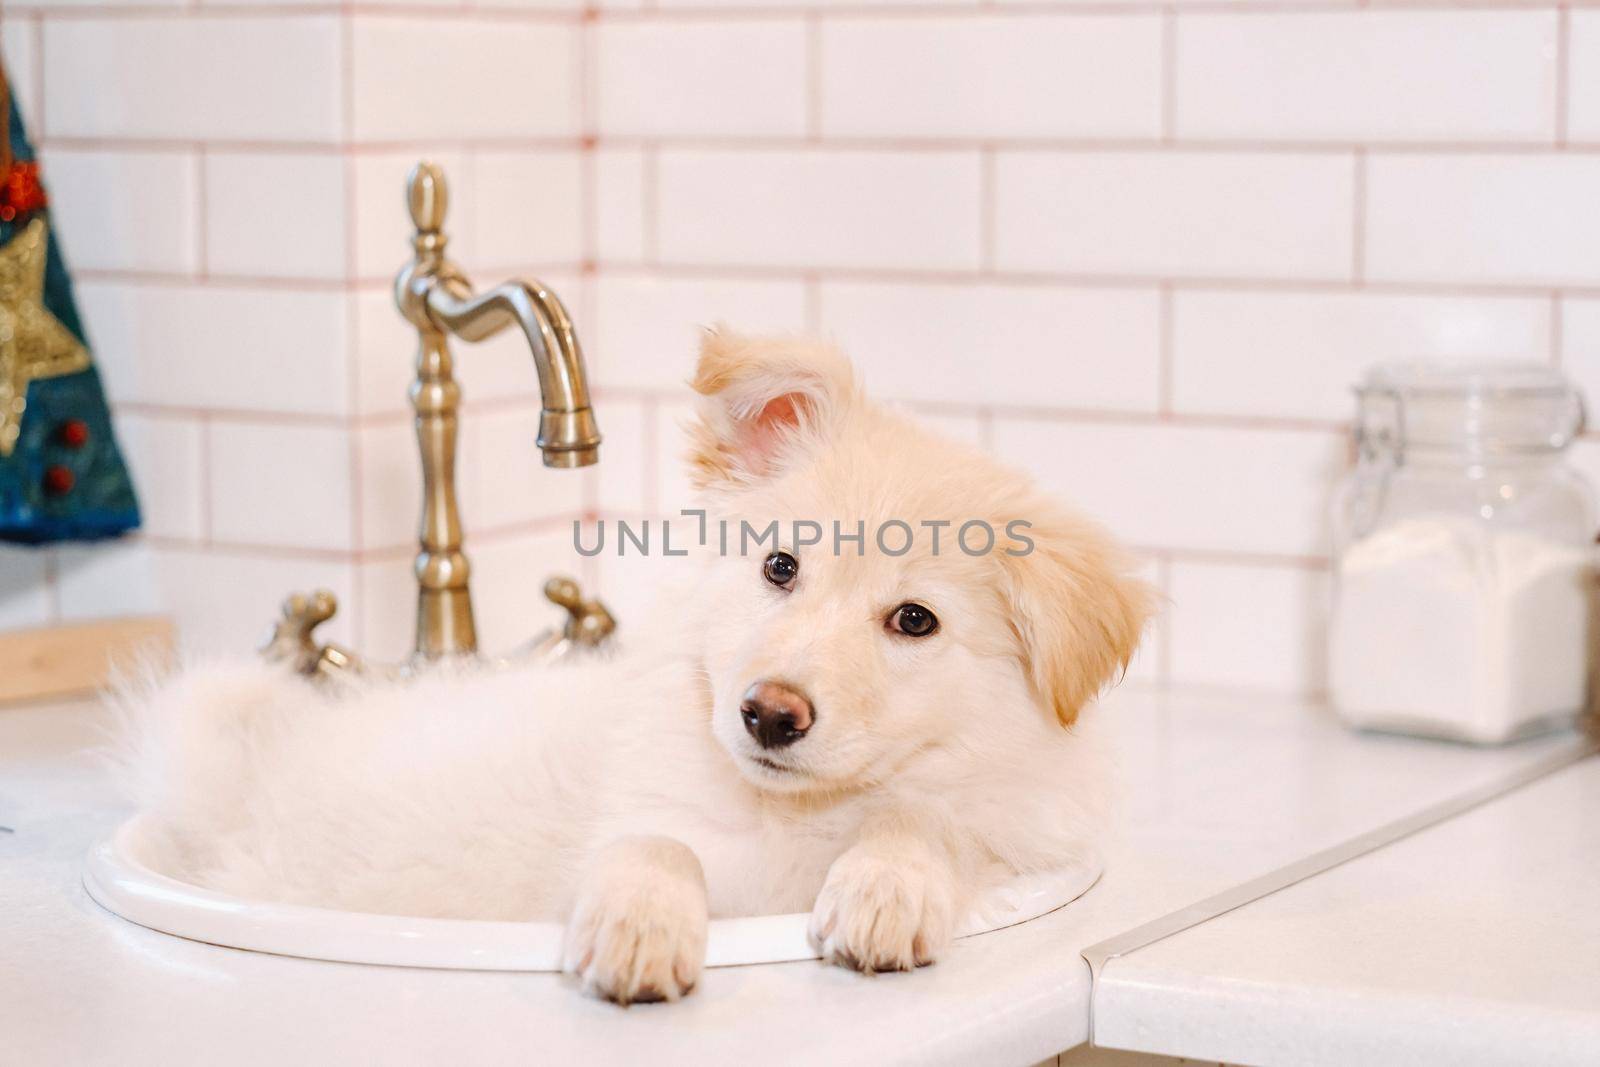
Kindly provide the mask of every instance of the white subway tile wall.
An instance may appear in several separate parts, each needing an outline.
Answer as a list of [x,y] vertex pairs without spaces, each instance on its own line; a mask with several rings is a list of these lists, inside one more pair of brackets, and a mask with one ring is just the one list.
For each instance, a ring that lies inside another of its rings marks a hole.
[[[522,404],[475,414],[465,426],[459,478],[463,509],[475,530],[502,532],[555,521],[583,513],[587,486],[599,471],[575,472],[544,467],[539,451],[534,445],[540,420],[537,404]],[[616,460],[620,470],[631,462],[626,439],[636,433],[637,415],[620,399],[614,428],[606,437],[607,461]],[[412,526],[403,544],[414,545],[417,506],[407,509]],[[414,438],[408,445],[414,482],[419,468]],[[533,374],[530,366],[522,366],[523,373]]]
[[182,644],[193,652],[241,654],[258,647],[266,637],[288,590],[326,589],[333,593],[343,609],[318,632],[320,638],[343,643],[359,641],[359,615],[352,612],[355,566],[331,554],[308,554],[303,550],[265,553],[261,550],[217,544],[157,543],[154,547],[156,581],[161,592],[163,608],[178,622]]
[[645,194],[648,171],[653,171],[654,154],[648,155],[643,149],[599,147],[590,153],[592,208],[594,218],[593,253],[601,260],[611,263],[641,263],[646,257],[646,211]]
[[1600,298],[1586,299],[1569,297],[1562,300],[1559,309],[1560,335],[1562,347],[1559,357],[1565,370],[1580,386],[1588,399],[1591,412],[1600,404]]
[[945,138],[1156,137],[1161,131],[1162,20],[1160,15],[1034,15],[942,16],[833,19],[821,23],[819,127],[824,136],[883,138]]
[[325,153],[254,152],[208,152],[203,159],[205,267],[211,274],[313,280],[342,280],[346,273],[348,161],[338,155]]
[[647,437],[652,429],[653,415],[648,402],[619,397],[607,405],[608,413],[614,412],[616,417],[608,422],[605,444],[606,460],[595,469],[595,503],[600,511],[625,515],[646,514],[656,509],[656,488],[650,484],[653,471],[647,461]]
[[1570,12],[1570,38],[1568,45],[1569,96],[1566,111],[1568,127],[1565,133],[1573,142],[1600,142],[1600,11],[1590,9]]
[[799,333],[807,329],[806,284],[798,279],[773,280],[724,276],[671,276],[653,271],[603,270],[594,286],[595,326],[591,342],[591,369],[601,384],[651,389],[667,396],[688,397],[686,384],[693,368],[692,358],[703,326],[724,323],[746,330],[776,333]]
[[1349,156],[1324,153],[1173,151],[1086,151],[1071,149],[1004,151],[995,160],[994,193],[995,264],[1002,271],[1133,277],[1225,277],[1335,280],[1349,277],[1352,263],[1355,168]]
[[1548,297],[1487,295],[1462,297],[1366,291],[1309,292],[1194,288],[1175,293],[1170,311],[1172,354],[1172,409],[1185,414],[1333,421],[1349,418],[1355,409],[1351,387],[1378,352],[1417,357],[1510,357],[1533,360],[1549,359],[1553,306]]
[[595,129],[602,136],[799,136],[805,133],[807,120],[807,25],[795,17],[732,20],[708,17],[666,20],[612,20],[596,27],[592,92],[596,100]]
[[[531,271],[560,291],[580,321],[607,443],[595,472],[545,471],[532,448],[538,401],[526,349],[515,337],[456,349],[467,400],[460,481],[486,647],[506,647],[552,621],[538,590],[556,569],[599,580],[626,620],[642,611],[649,563],[572,552],[572,519],[667,514],[688,502],[680,427],[693,408],[684,386],[701,326],[827,334],[854,353],[870,386],[938,427],[1020,464],[1133,542],[1168,604],[1129,679],[1319,691],[1326,570],[1325,495],[1348,461],[1349,387],[1372,361],[1401,356],[1500,356],[1560,364],[1600,401],[1600,12],[1551,0],[1464,5],[1192,0],[1167,5],[958,0],[535,0],[455,5],[166,4],[8,2],[0,42],[57,204],[60,234],[148,515],[139,537],[117,548],[0,549],[0,628],[161,606],[203,647],[248,648],[289,589],[327,584],[346,601],[332,635],[393,657],[410,643],[417,464],[405,396],[415,339],[390,305],[389,278],[409,253],[400,181],[416,157],[439,159],[452,179],[451,250],[480,284]],[[1600,436],[1578,458],[1600,473]]]
[[1369,231],[1366,247],[1367,272],[1374,281],[1517,285],[1553,288],[1594,286],[1600,279],[1600,211],[1595,210],[1596,189],[1600,189],[1600,155],[1553,151],[1509,154],[1470,153],[1373,155],[1368,162],[1366,212]]
[[347,137],[364,142],[414,141],[419,138],[447,141],[468,138],[499,140],[570,137],[578,133],[579,55],[578,23],[569,19],[553,19],[541,13],[522,18],[500,12],[409,14],[383,13],[350,16],[351,43],[345,73],[349,80]]
[[30,125],[38,124],[41,93],[37,93],[40,71],[38,60],[40,40],[36,21],[20,20],[13,24],[11,31],[0,35],[0,56],[3,60],[10,84],[24,88],[30,99],[17,101],[24,121]]
[[197,542],[207,537],[205,462],[206,421],[177,414],[146,414],[128,410],[126,404],[115,420],[116,432],[126,460],[137,473],[144,532],[152,536]]
[[[530,266],[568,265],[582,260],[584,211],[573,209],[584,205],[582,157],[574,147],[553,151],[480,151],[471,157],[469,182],[462,194],[473,202],[470,230],[464,230],[472,260],[486,270],[524,269]],[[400,198],[392,193],[378,196],[379,204],[394,203]],[[397,185],[391,181],[384,187],[392,191]],[[394,260],[392,248],[387,257]]]
[[277,418],[259,421],[218,421],[211,423],[204,445],[207,457],[207,491],[211,506],[211,534],[219,543],[349,551],[353,542],[351,444],[342,427]]
[[1324,613],[1327,594],[1327,573],[1306,567],[1255,562],[1249,564],[1198,559],[1173,561],[1166,590],[1172,604],[1165,634],[1170,676],[1192,684],[1316,691],[1325,686]]
[[300,288],[192,278],[175,281],[130,274],[114,277],[86,270],[78,272],[76,292],[91,344],[114,400],[158,409],[223,409],[339,416],[350,410],[346,375],[350,306],[344,292],[318,286]]
[[[838,281],[821,283],[819,298],[822,327],[847,349],[861,355],[866,385],[880,396],[908,401],[943,402],[962,400],[976,404],[1042,408],[1156,412],[1160,401],[1160,296],[1157,288],[1070,288],[1044,285],[1010,286],[971,281],[936,283]],[[977,363],[989,370],[974,374]]]
[[197,272],[202,261],[201,237],[204,208],[199,195],[202,178],[200,155],[191,148],[144,150],[82,149],[47,144],[42,153],[54,209],[51,220],[70,255],[69,266],[81,270],[127,271],[185,275]]
[[102,546],[64,545],[57,555],[56,585],[60,611],[63,616],[77,619],[106,618],[160,614],[164,605],[157,578],[156,549],[149,541],[125,540]]
[[979,264],[981,217],[981,160],[975,151],[865,149],[799,146],[794,148],[674,148],[661,150],[657,163],[657,255],[662,263],[692,266],[925,270],[974,270]]
[[334,142],[340,137],[339,87],[341,60],[339,19],[329,15],[227,16],[177,9],[168,14],[119,14],[110,6],[91,16],[46,6],[40,9],[43,28],[43,79],[42,124],[47,135],[68,138]]
[[1044,487],[1083,507],[1141,548],[1205,554],[1233,552],[1308,560],[1324,552],[1326,499],[1346,456],[1343,436],[1326,429],[1286,429],[1187,424],[1156,419],[1100,422],[1017,415],[996,419],[992,430],[995,453],[1034,474]]
[[1448,10],[1261,13],[1244,19],[1229,13],[1194,13],[1179,20],[1176,51],[1175,130],[1179,137],[1388,142],[1495,141],[1549,144],[1555,135],[1559,21],[1555,9],[1496,11]]
[[59,615],[57,599],[59,591],[55,578],[55,558],[29,548],[0,544],[0,630],[43,626]]
[[[366,425],[358,431],[359,465],[358,503],[360,548],[368,550],[402,549],[415,541],[422,498],[421,469],[415,434],[409,419],[393,419]],[[462,511],[467,521],[475,525],[479,519],[475,501],[469,500],[470,471],[463,469],[458,489],[462,498]],[[465,427],[459,443],[463,467],[469,460],[472,423]]]

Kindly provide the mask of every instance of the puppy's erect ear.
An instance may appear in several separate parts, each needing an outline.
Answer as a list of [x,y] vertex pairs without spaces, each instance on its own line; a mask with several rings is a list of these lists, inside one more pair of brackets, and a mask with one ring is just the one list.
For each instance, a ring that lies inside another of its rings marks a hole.
[[1157,597],[1147,584],[1126,574],[1128,562],[1104,532],[1086,521],[1058,514],[1024,531],[1035,547],[1026,555],[1003,557],[1009,578],[1011,619],[1019,637],[1029,678],[1044,704],[1052,709],[1063,726],[1071,726],[1082,707],[1128,667]]
[[691,479],[698,488],[747,484],[772,475],[796,454],[823,439],[842,413],[859,398],[850,363],[832,346],[798,339],[750,337],[715,328],[704,335],[692,388],[702,397],[698,417],[691,430]]

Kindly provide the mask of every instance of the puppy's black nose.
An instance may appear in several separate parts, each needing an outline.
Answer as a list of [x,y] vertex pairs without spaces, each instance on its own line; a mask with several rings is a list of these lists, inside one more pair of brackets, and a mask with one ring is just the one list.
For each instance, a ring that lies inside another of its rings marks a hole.
[[804,695],[792,687],[773,681],[759,681],[747,690],[741,702],[741,714],[745,728],[763,749],[770,749],[788,746],[801,738],[811,727],[814,721],[813,706]]

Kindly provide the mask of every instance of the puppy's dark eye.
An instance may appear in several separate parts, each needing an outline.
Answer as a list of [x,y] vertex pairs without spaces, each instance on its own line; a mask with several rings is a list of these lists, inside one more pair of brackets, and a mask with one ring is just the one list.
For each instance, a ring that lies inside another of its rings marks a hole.
[[936,631],[939,625],[936,616],[924,606],[913,603],[906,603],[897,608],[888,621],[888,625],[891,630],[913,637],[921,637],[929,635]]
[[786,590],[792,586],[798,574],[799,564],[797,559],[789,553],[780,551],[769,554],[764,561],[762,572],[765,579],[770,583]]

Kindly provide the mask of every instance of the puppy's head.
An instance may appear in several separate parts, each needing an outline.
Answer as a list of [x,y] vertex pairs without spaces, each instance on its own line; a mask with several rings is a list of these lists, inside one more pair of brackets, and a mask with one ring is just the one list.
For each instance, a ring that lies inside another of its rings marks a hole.
[[870,787],[927,751],[1023,744],[1065,727],[1130,660],[1152,601],[1147,587],[1126,575],[1122,555],[1102,532],[1035,491],[1026,479],[975,450],[946,441],[863,398],[848,362],[830,347],[796,340],[755,339],[717,331],[705,338],[693,387],[702,396],[689,459],[709,512],[714,555],[699,626],[713,698],[712,731],[748,779],[773,791],[800,792]]

